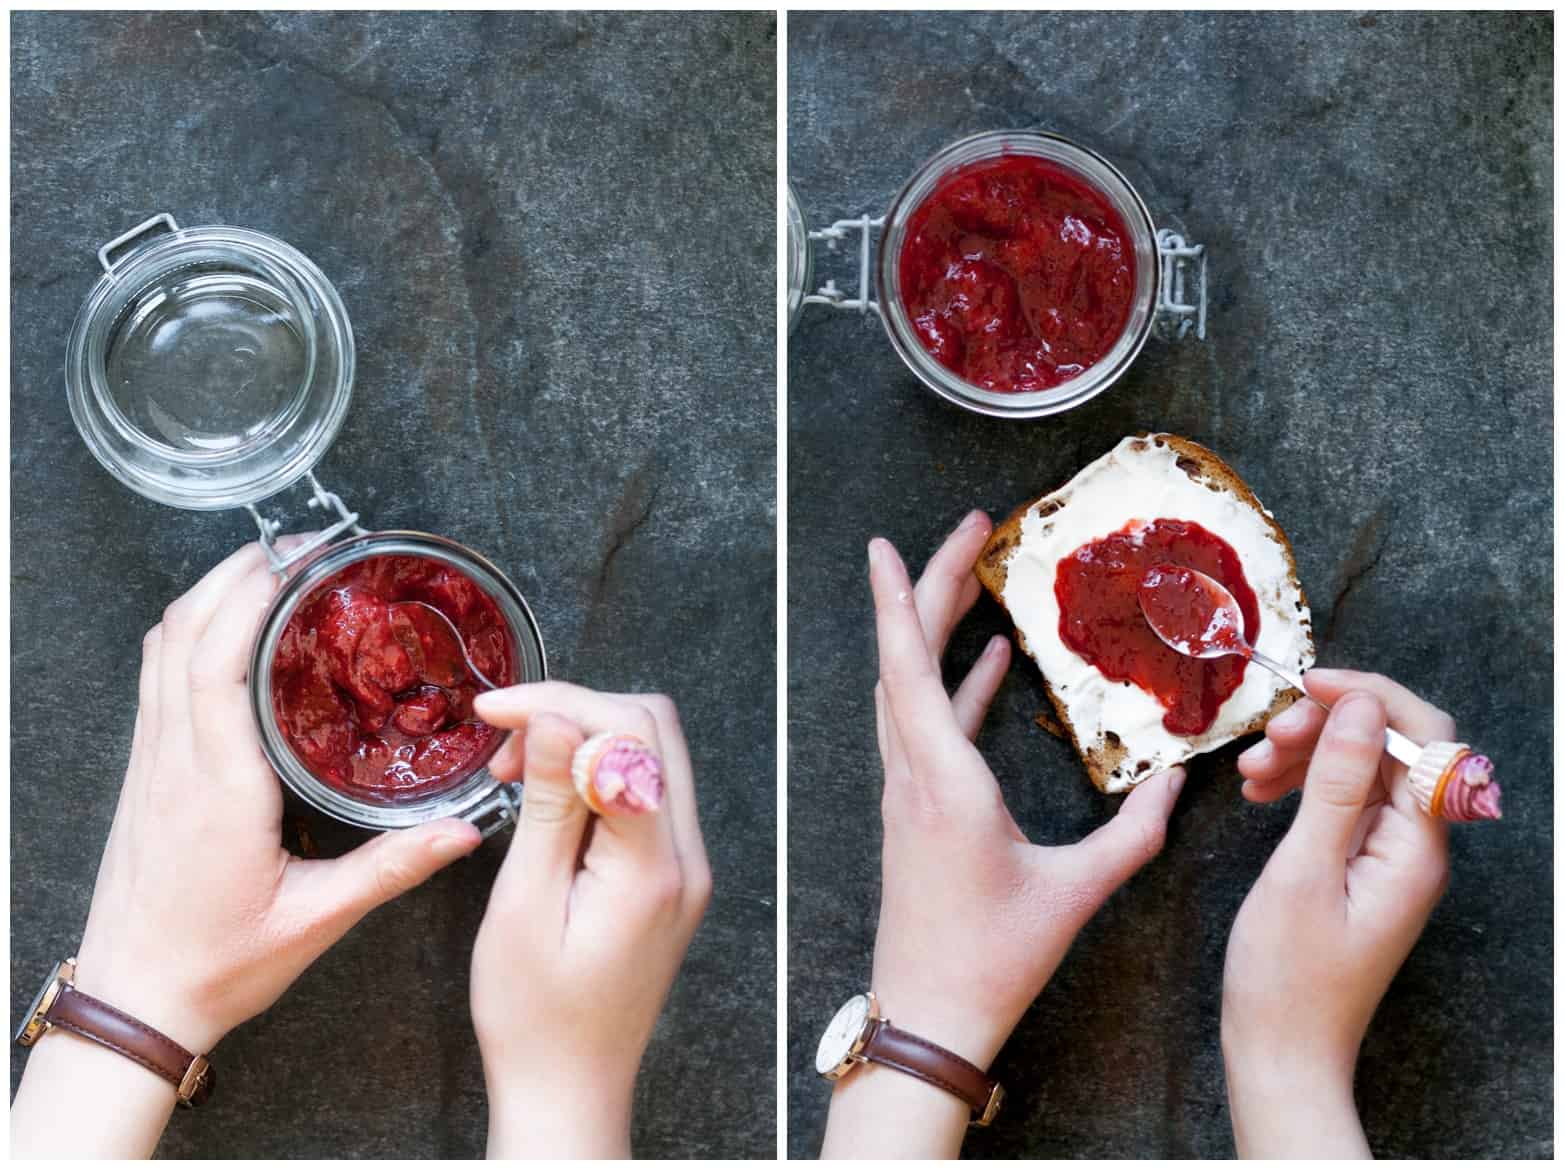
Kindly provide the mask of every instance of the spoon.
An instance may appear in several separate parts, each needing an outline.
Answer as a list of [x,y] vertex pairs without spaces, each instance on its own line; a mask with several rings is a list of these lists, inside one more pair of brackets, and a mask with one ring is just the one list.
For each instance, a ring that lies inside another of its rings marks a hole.
[[501,689],[479,670],[468,653],[465,642],[453,621],[437,607],[422,601],[410,600],[396,603],[402,605],[417,606],[437,616],[450,631],[461,653],[464,662],[471,675],[488,690]]
[[[1218,581],[1189,567],[1170,564],[1157,564],[1145,572],[1138,590],[1138,601],[1148,624],[1157,637],[1180,655],[1203,659],[1237,655],[1262,666],[1328,712],[1331,706],[1309,694],[1301,677],[1251,647],[1244,638],[1242,616],[1235,597]],[[1416,763],[1423,749],[1412,740],[1387,726],[1386,751],[1409,768]]]

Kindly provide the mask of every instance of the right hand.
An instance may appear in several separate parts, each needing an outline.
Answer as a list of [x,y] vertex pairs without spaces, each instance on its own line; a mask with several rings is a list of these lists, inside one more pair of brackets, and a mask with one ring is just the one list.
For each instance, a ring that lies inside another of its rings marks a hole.
[[[473,951],[472,1013],[489,1090],[489,1157],[556,1156],[628,1157],[631,1102],[641,1056],[709,898],[711,877],[697,816],[692,768],[676,709],[664,696],[603,694],[562,682],[541,682],[487,692],[474,703],[480,719],[515,732],[489,765],[499,780],[526,780],[519,824],[494,885]],[[631,733],[647,743],[663,762],[664,794],[660,809],[637,815],[594,816],[576,792],[571,775],[572,756],[587,737],[600,732]]]
[[1418,809],[1405,770],[1383,751],[1386,720],[1417,741],[1452,740],[1456,730],[1449,716],[1387,678],[1354,672],[1314,670],[1304,678],[1312,695],[1335,706],[1328,718],[1321,707],[1305,698],[1271,721],[1265,740],[1238,757],[1246,798],[1272,801],[1301,785],[1304,791],[1295,820],[1240,909],[1229,941],[1223,983],[1222,1035],[1236,1140],[1243,1156],[1366,1154],[1352,1099],[1352,1078],[1359,1048],[1374,1011],[1447,886],[1448,825]]
[[895,549],[881,538],[870,543],[870,575],[877,616],[880,669],[876,698],[879,745],[885,769],[883,884],[872,984],[887,1017],[985,1068],[1057,968],[1080,929],[1116,889],[1161,851],[1167,822],[1185,775],[1179,768],[1147,778],[1129,794],[1114,817],[1077,844],[1053,848],[1030,844],[1008,812],[995,777],[972,742],[1010,663],[1009,641],[994,638],[952,698],[944,690],[939,665],[948,637],[982,591],[972,570],[992,528],[986,515],[976,511],[944,542],[914,588]]

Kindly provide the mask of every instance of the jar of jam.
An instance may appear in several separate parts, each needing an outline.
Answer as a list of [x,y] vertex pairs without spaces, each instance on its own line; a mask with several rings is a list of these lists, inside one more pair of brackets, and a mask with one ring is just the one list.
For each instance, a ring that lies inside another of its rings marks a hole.
[[1157,231],[1145,202],[1121,171],[1100,154],[1059,135],[1036,130],[980,133],[937,151],[908,179],[883,216],[840,221],[820,230],[797,229],[807,243],[857,241],[858,295],[851,298],[831,280],[812,294],[806,290],[813,264],[799,265],[798,308],[814,302],[879,315],[900,358],[928,388],[965,409],[997,417],[1034,418],[1061,412],[1095,397],[1123,375],[1160,321],[1171,336],[1205,333],[1205,254],[1170,230]]
[[[504,736],[472,716],[472,698],[483,688],[545,679],[548,671],[539,627],[520,591],[492,562],[451,539],[418,532],[367,532],[340,497],[323,486],[314,471],[340,430],[352,393],[355,344],[346,311],[330,281],[307,257],[279,239],[243,228],[215,226],[184,229],[165,213],[148,220],[98,250],[102,275],[79,311],[69,338],[66,377],[72,417],[91,453],[122,483],[149,499],[189,510],[248,509],[281,586],[265,614],[252,652],[248,686],[263,752],[288,788],[315,809],[368,830],[400,828],[451,815],[470,820],[487,835],[515,819],[520,785],[501,784],[484,769]],[[278,540],[282,525],[257,506],[302,483],[325,527],[285,547]]]

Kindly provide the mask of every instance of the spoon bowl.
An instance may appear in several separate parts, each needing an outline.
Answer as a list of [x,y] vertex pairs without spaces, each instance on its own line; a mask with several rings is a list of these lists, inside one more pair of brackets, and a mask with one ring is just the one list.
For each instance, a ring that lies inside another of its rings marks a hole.
[[[1170,648],[1181,655],[1203,659],[1238,655],[1263,667],[1328,712],[1329,706],[1309,694],[1302,677],[1257,651],[1244,638],[1242,614],[1232,593],[1214,578],[1186,566],[1164,563],[1152,566],[1143,575],[1137,594],[1141,610],[1154,634]],[[1387,727],[1385,748],[1391,756],[1409,767],[1415,763],[1422,749],[1406,736]]]
[[485,675],[474,663],[467,649],[465,641],[455,624],[444,612],[432,605],[421,601],[411,600],[396,603],[400,605],[415,606],[432,614],[440,620],[448,629],[460,651],[464,664],[474,679],[487,690],[501,689]]

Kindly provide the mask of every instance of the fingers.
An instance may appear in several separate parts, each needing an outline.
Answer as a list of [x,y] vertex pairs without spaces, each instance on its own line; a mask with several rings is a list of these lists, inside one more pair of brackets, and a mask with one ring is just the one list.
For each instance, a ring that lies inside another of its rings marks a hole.
[[1185,780],[1183,767],[1175,767],[1144,780],[1129,793],[1113,818],[1069,849],[1076,866],[1100,891],[1098,904],[1161,852],[1165,839],[1167,824]]
[[[676,854],[673,823],[678,815],[671,806],[693,801],[692,791],[674,795],[669,754],[662,743],[658,723],[650,707],[668,702],[657,697],[615,696],[565,682],[549,681],[500,689],[479,695],[474,702],[475,713],[487,723],[521,732],[530,741],[535,722],[548,715],[574,722],[584,738],[602,732],[627,733],[645,741],[663,762],[667,802],[658,812],[632,816],[602,817],[594,828],[591,844],[582,862],[589,868],[617,870],[649,864],[658,856]],[[506,747],[502,769],[513,765],[515,751],[521,750],[530,768],[530,749]],[[565,782],[569,784],[569,759],[565,760]],[[532,783],[524,770],[524,783]]]
[[1311,694],[1328,704],[1333,704],[1352,691],[1366,692],[1377,697],[1383,706],[1389,725],[1421,743],[1431,740],[1451,740],[1456,733],[1455,723],[1448,714],[1401,685],[1381,675],[1343,670],[1313,669],[1303,676]]
[[981,592],[981,585],[972,570],[991,532],[991,522],[982,511],[972,511],[946,539],[928,563],[914,589],[915,605],[929,650],[936,663],[942,657],[952,629],[975,603]]
[[953,696],[951,705],[958,725],[969,740],[975,740],[992,701],[1006,675],[1011,657],[1009,640],[1003,636],[995,636],[990,641]]
[[514,732],[509,734],[489,762],[488,769],[492,775],[506,783],[518,781],[522,778],[525,749],[525,737],[523,733]]
[[1307,769],[1307,761],[1295,765],[1279,775],[1267,780],[1246,780],[1241,787],[1242,796],[1253,803],[1261,804],[1274,802],[1303,786]]
[[912,585],[899,555],[889,542],[878,537],[869,543],[870,579],[875,603],[880,675],[891,720],[904,748],[910,756],[932,761],[942,757],[950,735],[960,733],[936,661],[929,648],[914,604]]
[[1352,692],[1336,703],[1324,727],[1306,773],[1303,795],[1296,818],[1277,851],[1277,857],[1290,856],[1292,861],[1317,872],[1339,875],[1344,866],[1360,819],[1379,776],[1379,765],[1384,754],[1385,708],[1377,696],[1366,692]]
[[522,745],[524,788],[518,824],[490,900],[518,901],[535,891],[540,897],[527,900],[537,913],[554,913],[563,921],[568,890],[573,879],[591,812],[575,791],[571,775],[571,758],[587,737],[575,722],[557,715],[541,713],[532,718],[525,737],[513,737],[513,741]]
[[524,684],[481,693],[474,699],[474,710],[480,719],[494,726],[516,731],[525,731],[531,719],[542,713],[556,714],[575,721],[588,735],[606,731],[634,733],[651,742],[657,733],[655,723],[648,711],[629,700],[563,681],[551,680]]
[[472,852],[483,840],[477,828],[464,821],[449,818],[410,829],[384,833],[339,858],[328,861],[289,861],[288,881],[295,883],[288,897],[296,902],[294,912],[311,924],[320,924],[329,937],[322,939],[327,946],[371,910],[416,887],[451,862]]
[[683,880],[683,902],[698,914],[703,913],[711,895],[712,881],[710,868],[700,827],[692,764],[675,704],[663,696],[644,696],[643,700],[657,722],[659,739],[662,745],[665,787],[665,807]]
[[1266,801],[1276,799],[1302,784],[1304,768],[1313,751],[1326,719],[1326,710],[1311,699],[1301,699],[1267,722],[1264,739],[1241,754],[1237,761],[1238,770],[1245,777],[1244,794],[1248,799]]
[[[275,593],[278,581],[263,559],[253,565],[248,574],[234,584],[193,649],[188,666],[191,723],[198,747],[210,758],[221,758],[242,746],[259,749],[247,680],[257,629]],[[235,775],[254,776],[254,770],[234,769]]]
[[[248,676],[251,656],[259,626],[278,589],[279,579],[264,558],[257,559],[242,577],[232,581],[196,643],[190,666],[192,682],[199,690],[242,685]],[[288,538],[278,543],[286,550]]]
[[258,564],[264,564],[264,555],[259,545],[252,543],[242,547],[210,571],[191,589],[166,608],[162,623],[162,651],[160,663],[160,701],[169,717],[164,724],[171,729],[181,726],[189,708],[188,671],[196,645],[204,634],[209,623],[230,590]]
[[159,706],[162,626],[157,624],[144,636],[142,646],[142,661],[138,681],[138,720],[143,741],[148,744],[157,744],[161,714]]

